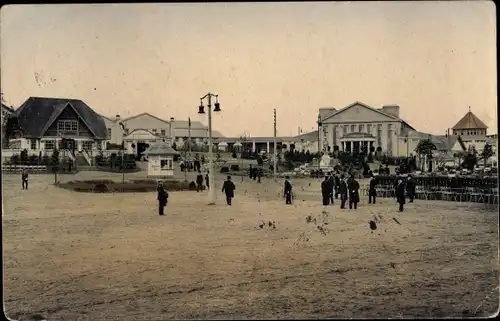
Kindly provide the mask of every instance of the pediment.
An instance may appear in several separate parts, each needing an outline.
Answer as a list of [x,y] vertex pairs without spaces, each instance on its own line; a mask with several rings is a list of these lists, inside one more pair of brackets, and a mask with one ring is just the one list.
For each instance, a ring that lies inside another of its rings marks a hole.
[[393,121],[398,120],[397,118],[383,113],[374,108],[368,106],[358,102],[344,108],[340,110],[336,113],[326,119],[323,120],[323,123],[333,123],[356,122],[376,122]]
[[125,135],[124,139],[139,140],[152,140],[159,139],[159,137],[155,135],[151,132],[147,130],[143,129],[139,129],[133,131],[126,136]]
[[144,113],[139,115],[125,119],[121,122],[128,128],[169,128],[170,124],[168,121],[159,118],[147,113]]

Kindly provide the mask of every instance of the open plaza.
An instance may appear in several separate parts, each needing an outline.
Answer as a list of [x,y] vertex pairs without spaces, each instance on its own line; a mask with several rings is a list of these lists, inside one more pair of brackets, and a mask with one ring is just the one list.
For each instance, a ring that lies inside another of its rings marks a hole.
[[[49,174],[31,175],[29,190],[22,190],[20,175],[3,173],[4,308],[8,317],[15,320],[129,320],[271,318],[397,317],[460,317],[493,315],[498,308],[498,213],[479,204],[417,200],[399,214],[394,198],[380,198],[376,205],[368,205],[364,194],[357,210],[340,210],[338,203],[328,206],[321,205],[320,180],[307,178],[293,180],[295,198],[292,206],[285,205],[282,196],[282,181],[264,177],[261,184],[247,178],[234,177],[236,196],[231,207],[225,204],[220,189],[224,176],[216,174],[217,205],[207,206],[208,192],[171,192],[164,216],[158,216],[156,193],[80,193],[53,186],[54,176]],[[122,177],[120,173],[82,172],[75,174],[58,175],[59,182],[107,178],[118,181]],[[126,175],[126,179],[146,177],[145,171]],[[370,221],[376,222],[377,230],[370,229]]]

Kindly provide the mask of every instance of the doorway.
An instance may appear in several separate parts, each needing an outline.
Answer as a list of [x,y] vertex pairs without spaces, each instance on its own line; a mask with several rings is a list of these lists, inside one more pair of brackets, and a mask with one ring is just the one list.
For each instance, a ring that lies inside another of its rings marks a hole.
[[138,142],[137,145],[137,149],[136,160],[139,161],[143,158],[144,151],[149,147],[149,144],[142,142]]

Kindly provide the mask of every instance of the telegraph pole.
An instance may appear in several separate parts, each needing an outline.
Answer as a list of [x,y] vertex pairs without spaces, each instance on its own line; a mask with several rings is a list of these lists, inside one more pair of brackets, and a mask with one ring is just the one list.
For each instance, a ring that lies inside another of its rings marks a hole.
[[273,173],[274,181],[276,181],[277,171],[277,138],[276,140],[277,132],[277,124],[276,113],[276,109],[274,109],[274,135],[273,140],[274,144],[273,155]]

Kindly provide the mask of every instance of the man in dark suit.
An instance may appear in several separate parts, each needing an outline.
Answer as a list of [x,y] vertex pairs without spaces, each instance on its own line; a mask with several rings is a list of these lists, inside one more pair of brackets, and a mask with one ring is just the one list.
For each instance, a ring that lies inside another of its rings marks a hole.
[[357,209],[357,205],[360,199],[359,198],[359,183],[355,180],[354,175],[351,174],[351,177],[348,183],[349,199],[349,209],[353,209],[351,208]]
[[372,200],[374,205],[376,202],[376,186],[377,182],[375,177],[372,172],[371,174],[371,178],[369,184],[369,189],[368,193],[369,199],[369,204],[372,204]]
[[334,200],[335,186],[335,182],[332,171],[331,173],[330,171],[329,175],[329,179],[330,193],[329,200],[331,205],[334,205]]
[[337,174],[336,172],[334,176],[335,186],[335,199],[338,199],[340,183],[340,177],[338,171]]
[[198,172],[196,179],[197,187],[197,192],[202,191],[203,189],[203,174],[202,176],[201,172]]
[[399,204],[399,212],[403,212],[404,211],[405,197],[405,185],[402,179],[400,178],[399,177],[398,182],[395,191],[397,201]]
[[223,182],[222,192],[225,192],[227,205],[231,205],[232,198],[234,198],[235,185],[234,184],[231,180],[231,176],[227,176],[227,180]]
[[210,189],[209,182],[209,172],[208,170],[205,176],[205,181],[207,189]]
[[289,204],[292,204],[292,186],[290,182],[289,181],[289,176],[286,176],[284,186],[284,195],[286,202],[287,206]]
[[329,199],[331,191],[330,185],[329,182],[329,177],[327,176],[325,176],[324,180],[321,184],[322,201],[323,205],[329,205]]
[[159,215],[162,216],[164,215],[164,208],[166,205],[168,201],[168,193],[164,188],[163,183],[160,181],[158,184],[157,190],[158,196],[157,194],[157,199],[159,203]]
[[339,192],[341,200],[341,207],[339,208],[343,209],[345,208],[345,204],[347,200],[348,194],[348,187],[347,182],[344,176],[345,175],[341,175],[339,187]]
[[416,183],[411,176],[408,176],[408,178],[406,184],[406,191],[409,198],[409,203],[413,203],[416,189]]

